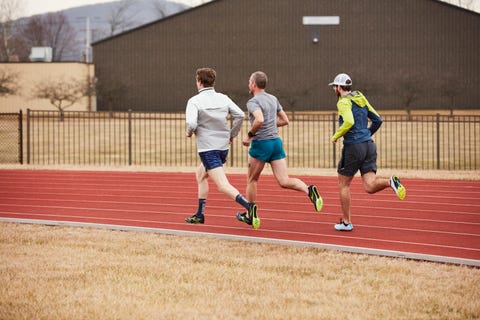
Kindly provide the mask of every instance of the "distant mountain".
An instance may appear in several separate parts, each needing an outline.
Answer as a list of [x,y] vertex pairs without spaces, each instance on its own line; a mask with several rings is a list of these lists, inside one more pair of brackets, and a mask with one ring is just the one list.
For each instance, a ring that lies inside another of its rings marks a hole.
[[[172,1],[160,0],[124,0],[97,4],[81,6],[68,9],[62,11],[66,16],[70,24],[77,31],[77,46],[72,54],[63,57],[63,61],[83,61],[86,52],[87,22],[88,17],[90,31],[89,35],[90,43],[118,34],[137,27],[166,17],[190,8],[189,6]],[[87,54],[91,57],[91,51]]]

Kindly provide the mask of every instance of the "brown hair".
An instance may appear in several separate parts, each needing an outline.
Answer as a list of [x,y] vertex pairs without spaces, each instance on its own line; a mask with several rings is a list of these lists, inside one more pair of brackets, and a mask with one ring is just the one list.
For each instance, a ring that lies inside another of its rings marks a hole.
[[196,70],[196,80],[200,81],[204,87],[213,87],[215,83],[216,75],[216,73],[214,69],[210,68],[200,68]]
[[352,89],[352,83],[351,79],[347,79],[345,82],[346,84],[345,86],[341,86],[342,90],[347,91],[351,91]]

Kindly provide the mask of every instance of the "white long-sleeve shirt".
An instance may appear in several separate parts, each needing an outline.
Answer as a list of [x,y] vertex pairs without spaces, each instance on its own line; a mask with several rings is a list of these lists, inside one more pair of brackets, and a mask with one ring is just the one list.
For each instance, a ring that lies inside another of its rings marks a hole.
[[[188,136],[195,132],[198,152],[203,152],[211,150],[225,150],[229,149],[230,138],[235,138],[238,134],[245,116],[244,112],[226,95],[215,91],[213,87],[209,87],[199,90],[198,94],[188,100],[186,110],[186,129]],[[227,119],[228,114],[231,114],[233,118],[232,128],[230,128]]]

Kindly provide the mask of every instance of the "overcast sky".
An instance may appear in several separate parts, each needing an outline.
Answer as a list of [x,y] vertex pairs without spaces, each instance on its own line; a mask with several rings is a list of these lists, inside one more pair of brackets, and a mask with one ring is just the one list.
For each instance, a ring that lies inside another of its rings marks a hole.
[[[65,9],[84,5],[91,4],[106,2],[111,2],[107,0],[23,0],[25,4],[25,11],[21,16],[28,16],[41,13],[58,11]],[[462,6],[468,6],[472,10],[480,12],[480,0],[441,0],[443,1]],[[171,0],[173,1],[186,4],[192,6],[197,5],[203,2],[208,2],[208,0]]]
[[[24,2],[25,11],[21,16],[29,16],[42,13],[59,11],[65,9],[86,5],[100,3],[115,1],[116,0],[23,0]],[[207,0],[169,0],[173,2],[183,3],[191,6],[195,6],[203,2],[207,2]]]

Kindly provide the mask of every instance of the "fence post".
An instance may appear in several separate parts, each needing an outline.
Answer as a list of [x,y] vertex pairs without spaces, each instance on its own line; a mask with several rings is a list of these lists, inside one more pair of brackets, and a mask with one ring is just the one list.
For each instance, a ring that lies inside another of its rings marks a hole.
[[436,154],[437,170],[441,169],[440,168],[440,115],[438,112],[436,115],[436,130],[437,134],[436,139]]
[[132,163],[132,110],[130,109],[128,109],[128,163],[131,167]]
[[[336,166],[337,161],[336,158],[336,144],[332,143],[333,157],[333,168],[337,167]],[[336,121],[337,121],[336,117],[336,113],[332,113],[332,134],[335,133],[336,129]]]
[[21,109],[20,109],[18,117],[18,124],[19,138],[18,142],[19,146],[18,152],[19,150],[19,163],[22,164],[23,164],[23,114]]
[[28,107],[27,109],[27,164],[30,164],[30,111],[31,111]]

